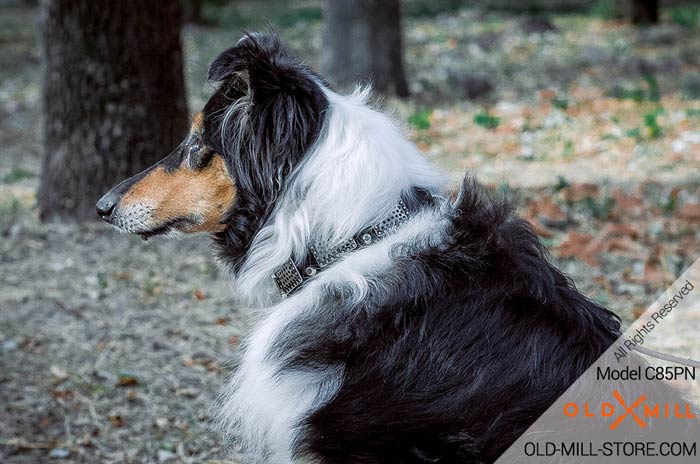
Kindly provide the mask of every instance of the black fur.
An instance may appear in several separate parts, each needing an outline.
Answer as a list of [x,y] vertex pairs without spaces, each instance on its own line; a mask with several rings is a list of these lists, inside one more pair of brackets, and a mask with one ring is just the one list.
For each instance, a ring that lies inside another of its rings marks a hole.
[[[366,277],[370,288],[359,302],[343,281],[316,287],[306,309],[283,326],[266,354],[281,383],[290,372],[342,372],[339,389],[322,404],[315,404],[295,428],[294,456],[320,463],[492,463],[620,336],[619,318],[579,293],[571,281],[551,264],[543,246],[526,222],[515,215],[508,203],[488,197],[474,181],[466,179],[455,202],[447,208],[446,229],[438,242],[396,244],[390,269]],[[227,228],[215,236],[221,255],[235,273],[243,262],[253,239],[268,218],[293,173],[321,135],[328,103],[319,77],[286,52],[274,35],[249,35],[214,60],[208,77],[222,83],[203,110],[203,152],[199,133],[159,164],[169,170],[180,164],[186,149],[196,152],[195,166],[205,166],[214,150],[223,156],[237,188],[235,203],[224,219]],[[418,186],[407,186],[403,197],[410,208],[441,209],[438,203],[424,200],[432,195]],[[117,193],[125,191],[132,179],[113,189]]]
[[321,462],[344,463],[492,462],[596,360],[619,335],[619,321],[614,314],[587,299],[548,260],[544,248],[525,221],[515,216],[508,204],[488,198],[474,182],[466,180],[453,210],[448,242],[413,253],[405,249],[389,274],[380,276],[381,282],[359,306],[350,308],[342,288],[330,289],[324,301],[285,330],[270,356],[282,358],[284,369],[308,369],[342,364],[346,367],[342,386],[333,399],[311,415],[302,426],[297,446],[298,455],[322,456]]
[[[367,297],[357,304],[342,284],[326,289],[315,305],[288,325],[267,355],[280,367],[280,379],[290,370],[310,370],[341,366],[344,373],[340,390],[325,404],[321,405],[299,424],[295,453],[323,463],[417,463],[492,462],[544,412],[617,338],[621,327],[615,315],[584,297],[567,277],[550,263],[545,250],[526,222],[514,215],[509,204],[487,197],[473,181],[466,180],[450,213],[447,239],[438,245],[406,244],[396,249],[396,259],[390,272],[375,276]],[[237,201],[227,217],[227,229],[216,237],[222,256],[235,271],[245,258],[250,242],[268,217],[289,176],[319,136],[328,104],[321,90],[318,77],[284,51],[276,37],[250,35],[212,62],[209,78],[223,83],[204,109],[204,137],[207,145],[225,156],[238,187]],[[246,131],[235,134],[221,131],[222,117],[231,103],[249,94],[251,103],[232,117],[246,119]]]
[[[237,44],[220,54],[210,65],[209,80],[222,82],[221,86],[204,107],[204,138],[207,145],[224,156],[236,183],[237,193],[236,202],[226,218],[227,229],[216,236],[220,252],[225,261],[236,271],[245,258],[251,240],[267,218],[289,175],[300,162],[319,136],[328,104],[319,84],[320,79],[285,49],[274,34],[248,34]],[[224,116],[231,104],[244,97],[249,98],[249,104],[240,107],[229,119],[230,123],[245,119],[245,129],[240,133],[222,127]]]

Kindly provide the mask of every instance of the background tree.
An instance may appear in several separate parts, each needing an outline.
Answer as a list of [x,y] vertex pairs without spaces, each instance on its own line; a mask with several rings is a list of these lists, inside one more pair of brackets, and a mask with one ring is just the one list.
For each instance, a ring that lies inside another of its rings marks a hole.
[[632,0],[631,9],[631,19],[633,24],[646,24],[657,23],[659,20],[659,0]]
[[180,33],[182,15],[180,2],[168,0],[44,0],[43,5],[43,51],[45,59],[43,82],[44,147],[45,154],[38,197],[39,212],[42,219],[83,219],[95,217],[94,203],[113,183],[149,166],[175,147],[187,129],[188,123]]
[[376,91],[383,93],[391,93],[401,97],[409,94],[404,71],[400,0],[325,0],[323,7],[324,20],[322,66],[329,78],[339,85],[344,87],[361,80],[371,80]]
[[184,20],[189,23],[200,24],[202,23],[202,6],[203,0],[186,0],[184,6],[185,4],[185,11]]

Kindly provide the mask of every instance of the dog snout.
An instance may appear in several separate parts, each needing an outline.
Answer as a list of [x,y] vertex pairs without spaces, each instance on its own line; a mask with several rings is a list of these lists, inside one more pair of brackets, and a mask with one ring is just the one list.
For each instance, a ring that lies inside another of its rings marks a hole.
[[96,210],[98,215],[105,221],[110,222],[111,217],[115,207],[118,201],[119,197],[114,191],[111,191],[106,194],[100,198],[96,204]]
[[123,196],[131,187],[145,176],[154,167],[152,167],[132,177],[126,179],[109,191],[98,200],[96,204],[96,211],[99,216],[108,223],[112,223],[113,214]]

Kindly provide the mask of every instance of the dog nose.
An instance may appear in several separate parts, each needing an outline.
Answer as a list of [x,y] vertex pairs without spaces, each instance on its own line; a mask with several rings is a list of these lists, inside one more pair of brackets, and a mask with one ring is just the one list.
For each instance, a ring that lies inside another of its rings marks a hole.
[[104,220],[108,222],[114,209],[117,202],[117,196],[113,192],[109,192],[97,201],[96,208],[97,214]]

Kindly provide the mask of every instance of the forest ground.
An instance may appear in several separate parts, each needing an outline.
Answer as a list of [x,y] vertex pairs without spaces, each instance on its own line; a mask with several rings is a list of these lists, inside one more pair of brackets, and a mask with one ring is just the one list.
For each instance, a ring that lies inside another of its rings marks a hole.
[[[630,322],[700,254],[700,36],[694,11],[665,10],[662,25],[640,29],[601,16],[572,14],[552,16],[551,21],[459,8],[441,15],[413,13],[405,21],[406,66],[413,96],[407,101],[387,99],[380,103],[402,121],[418,146],[457,181],[466,169],[497,191],[510,196],[550,249],[554,259],[586,293]],[[102,224],[40,224],[34,207],[41,162],[40,52],[34,10],[9,8],[0,15],[0,425],[0,461],[11,463],[62,462],[218,462],[226,455],[210,425],[216,393],[235,366],[236,349],[245,330],[245,316],[235,307],[225,274],[217,267],[205,237],[191,237],[181,241],[148,241],[117,233]],[[212,88],[205,81],[207,63],[219,51],[237,40],[239,30],[256,28],[264,16],[311,65],[316,65],[320,44],[320,13],[315,2],[306,2],[289,12],[261,11],[250,2],[239,2],[236,15],[226,10],[207,11],[217,24],[186,27],[184,34],[190,109],[200,108]],[[699,356],[693,325],[678,326],[674,344],[679,351]]]

